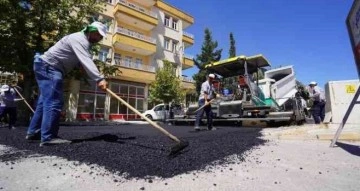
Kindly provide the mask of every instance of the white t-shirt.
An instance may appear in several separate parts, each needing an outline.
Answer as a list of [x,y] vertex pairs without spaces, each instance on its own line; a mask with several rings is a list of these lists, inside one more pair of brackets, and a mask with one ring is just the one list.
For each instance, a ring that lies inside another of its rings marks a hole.
[[208,99],[212,99],[213,91],[214,93],[214,88],[212,84],[210,85],[209,81],[208,80],[203,83],[202,84],[200,92],[199,100],[204,99],[205,99],[205,94],[204,96],[205,92],[208,96],[207,97]]

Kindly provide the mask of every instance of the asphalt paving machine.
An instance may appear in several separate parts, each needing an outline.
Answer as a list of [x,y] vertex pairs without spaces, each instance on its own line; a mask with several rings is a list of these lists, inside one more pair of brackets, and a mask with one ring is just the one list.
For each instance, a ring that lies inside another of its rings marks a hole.
[[[213,85],[221,96],[211,103],[214,116],[214,121],[233,121],[240,125],[246,120],[259,121],[265,122],[270,126],[275,126],[281,124],[302,124],[305,120],[305,108],[304,101],[299,92],[296,81],[294,70],[292,66],[279,67],[275,69],[265,70],[270,64],[262,54],[248,57],[244,56],[238,56],[212,63],[205,66],[208,71],[215,74],[219,77],[218,82]],[[186,121],[190,122],[195,120],[198,107],[197,103],[189,106],[183,118],[173,119],[168,119],[175,124],[182,121]],[[253,80],[253,74],[260,70],[264,70],[264,79],[259,80]],[[230,81],[230,85],[225,83]],[[226,80],[231,78],[232,81]]]

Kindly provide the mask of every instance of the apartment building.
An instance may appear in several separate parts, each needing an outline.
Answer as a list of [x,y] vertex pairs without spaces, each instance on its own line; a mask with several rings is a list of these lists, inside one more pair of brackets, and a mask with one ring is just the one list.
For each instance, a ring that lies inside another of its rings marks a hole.
[[[108,0],[105,10],[99,16],[109,24],[107,37],[101,42],[101,49],[97,58],[104,61],[107,59],[111,60],[111,64],[118,65],[120,72],[109,81],[109,88],[135,108],[141,112],[147,109],[149,103],[148,99],[149,84],[155,80],[155,73],[157,68],[161,68],[164,60],[172,62],[177,75],[182,78],[182,89],[190,91],[195,89],[194,82],[190,79],[182,77],[182,70],[189,68],[194,66],[193,57],[186,54],[186,48],[194,45],[194,39],[193,35],[186,32],[186,29],[194,23],[194,18],[190,15],[179,9],[163,1],[157,0]],[[123,119],[127,120],[137,118],[137,115],[116,99],[97,89],[94,82],[91,86],[86,86],[83,81],[78,85],[69,84],[68,89],[67,100],[72,100],[66,104],[67,117],[81,119],[87,119],[102,118],[110,120],[114,120]]]

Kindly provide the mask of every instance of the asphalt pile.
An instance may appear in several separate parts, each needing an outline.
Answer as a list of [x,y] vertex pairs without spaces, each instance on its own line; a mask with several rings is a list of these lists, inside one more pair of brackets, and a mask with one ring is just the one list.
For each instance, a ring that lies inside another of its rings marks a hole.
[[231,164],[234,162],[226,157],[234,154],[240,161],[244,160],[245,152],[256,148],[256,146],[264,144],[266,141],[260,138],[260,128],[243,128],[221,127],[215,131],[209,131],[193,132],[192,127],[186,126],[162,126],[176,136],[190,142],[189,146],[176,156],[169,156],[170,148],[176,144],[176,143],[149,125],[124,125],[106,126],[64,126],[60,127],[60,137],[73,141],[71,144],[43,147],[39,147],[39,141],[27,142],[25,139],[26,131],[26,127],[17,128],[16,130],[11,130],[4,128],[0,128],[0,144],[10,146],[22,151],[23,152],[12,152],[0,154],[0,161],[4,161],[8,162],[15,161],[20,158],[32,157],[34,154],[39,155],[56,156],[64,158],[70,161],[76,161],[90,165],[100,165],[112,172],[123,176],[127,178],[139,178],[158,177],[165,178],[172,177],[176,175],[198,170],[211,170],[211,166]]

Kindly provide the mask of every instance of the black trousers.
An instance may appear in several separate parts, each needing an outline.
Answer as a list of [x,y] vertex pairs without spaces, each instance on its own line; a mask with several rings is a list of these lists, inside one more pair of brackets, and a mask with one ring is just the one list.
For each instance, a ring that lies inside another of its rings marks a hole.
[[17,118],[17,108],[15,107],[7,107],[0,109],[3,111],[1,112],[0,113],[0,119],[4,118],[4,117],[8,116],[8,122],[9,126],[8,127],[10,128],[15,125]]
[[315,124],[319,124],[324,121],[325,115],[325,101],[314,101],[312,109],[312,115],[315,122]]

